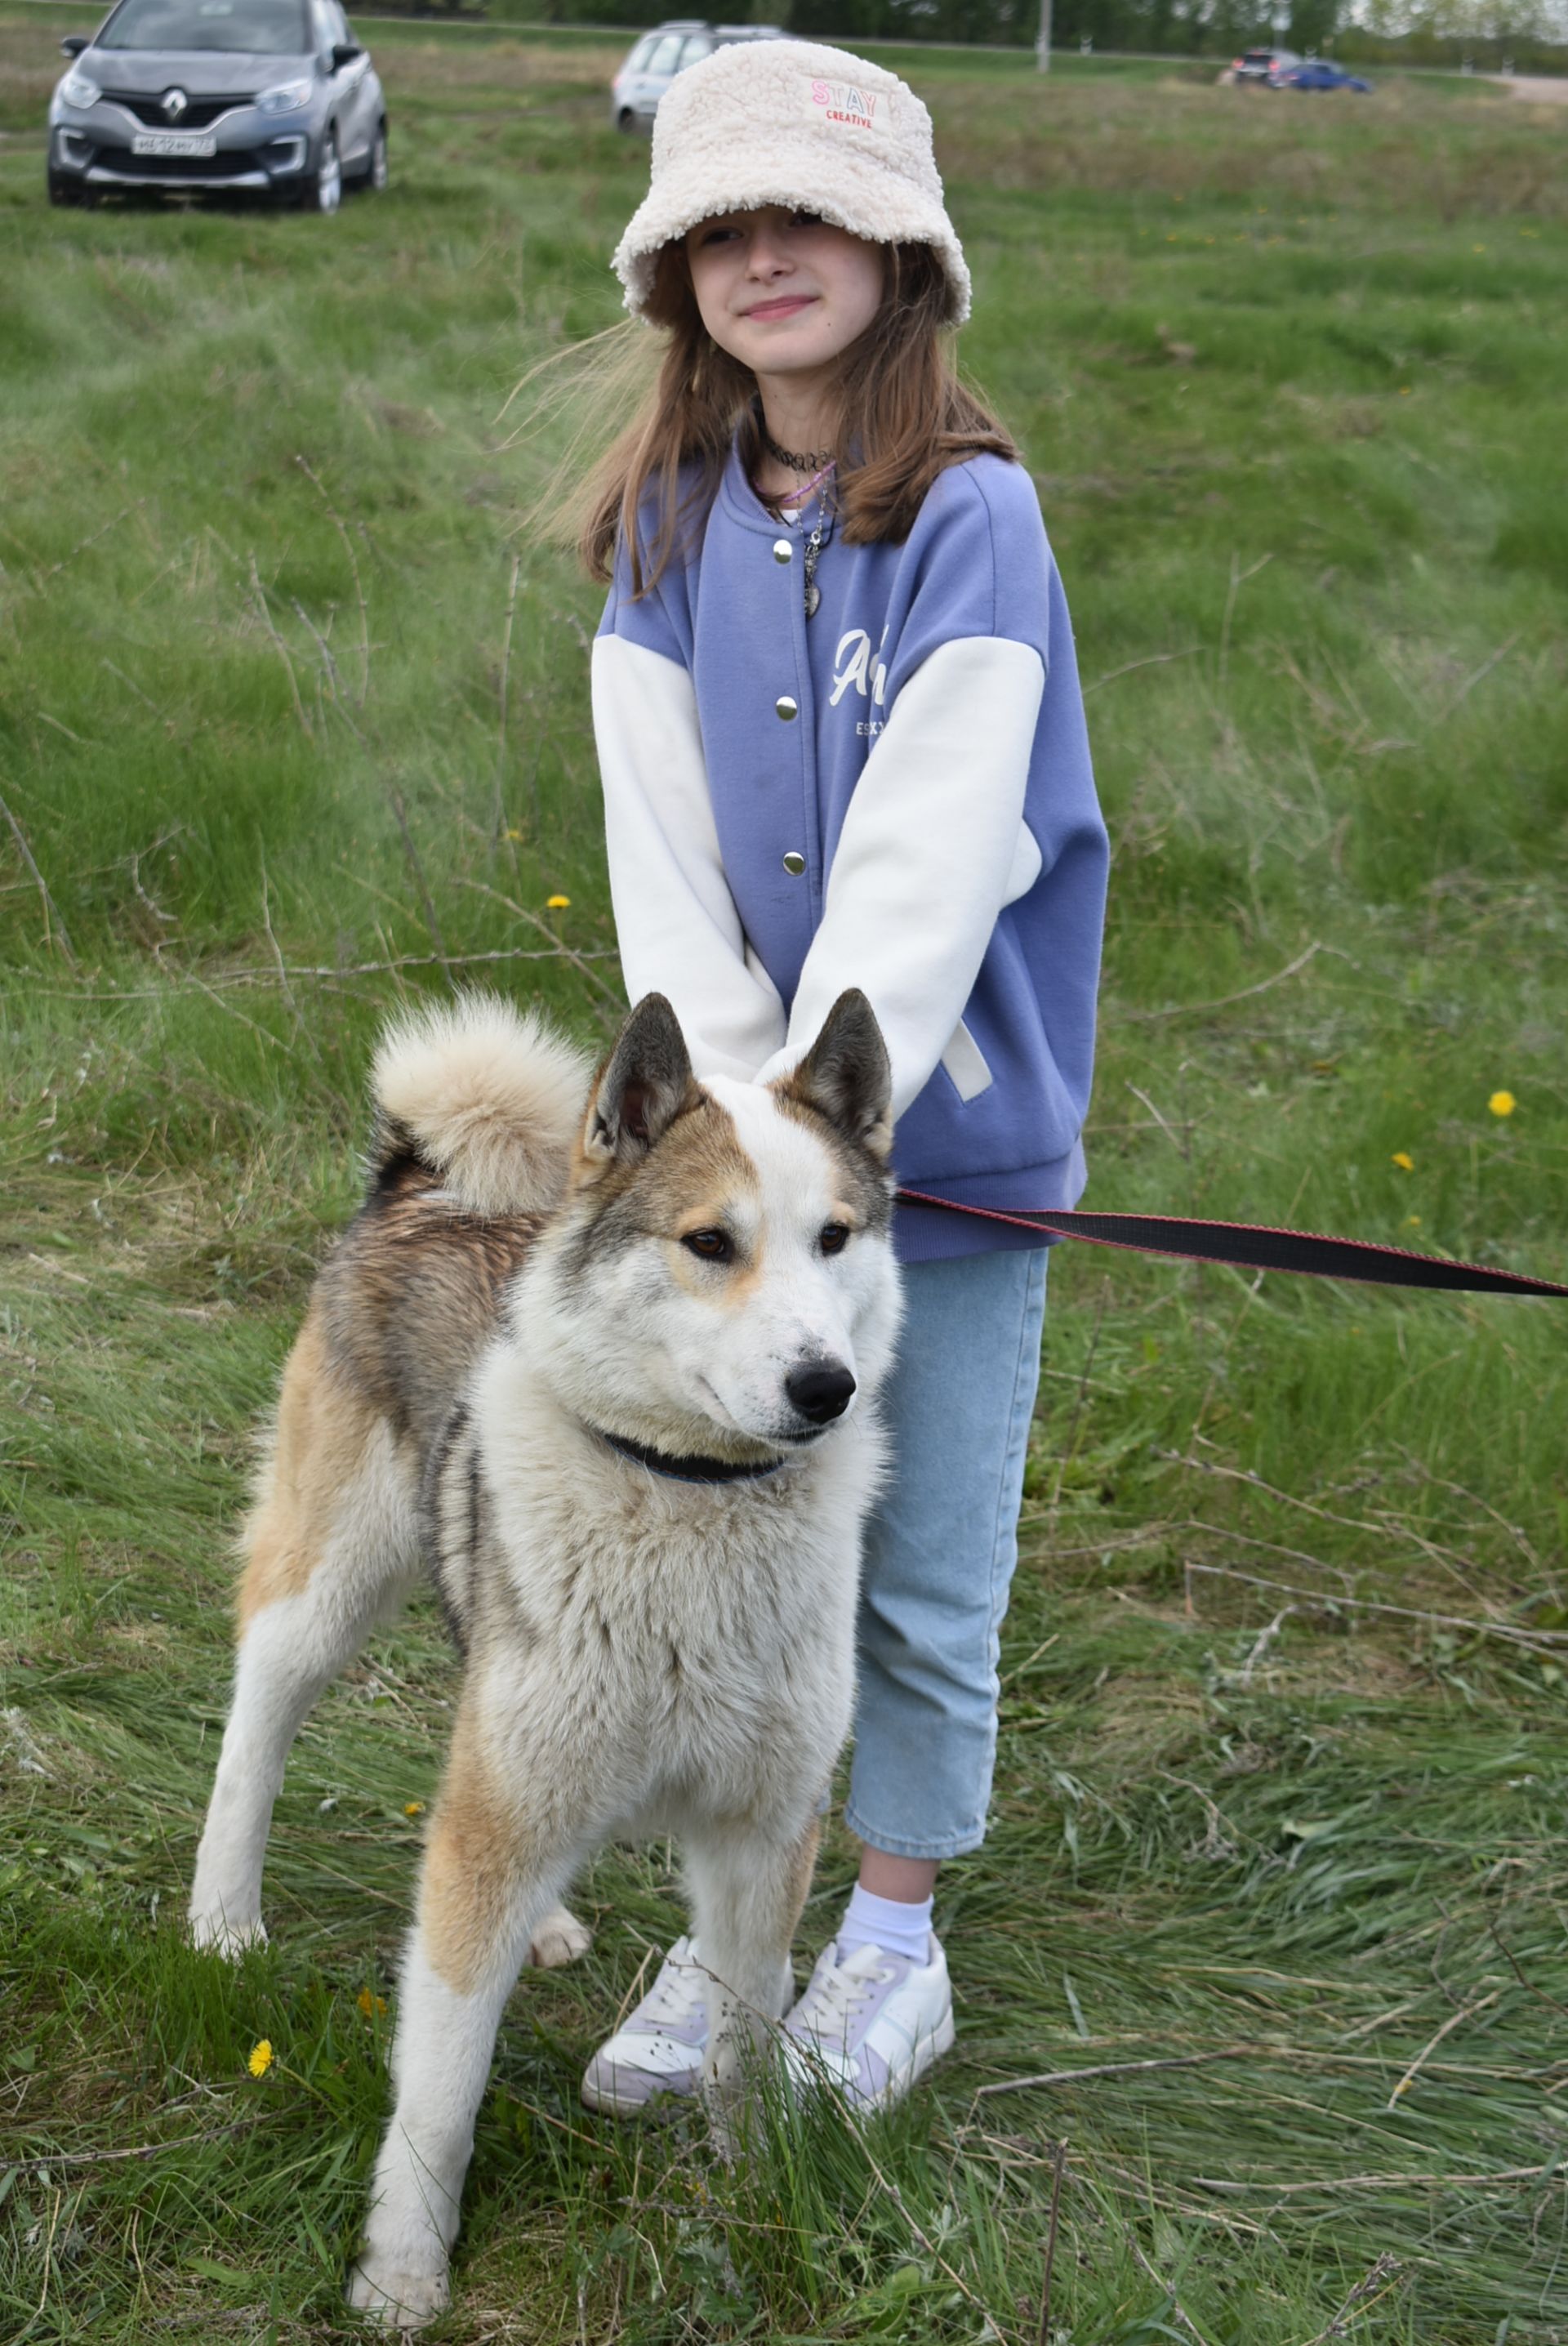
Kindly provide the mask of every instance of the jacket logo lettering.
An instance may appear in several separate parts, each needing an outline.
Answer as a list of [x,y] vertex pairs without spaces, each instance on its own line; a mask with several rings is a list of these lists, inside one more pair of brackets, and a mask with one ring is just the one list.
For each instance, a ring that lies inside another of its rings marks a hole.
[[872,655],[869,634],[863,629],[849,629],[840,638],[835,651],[833,688],[829,705],[836,708],[851,683],[863,699],[869,697],[879,709],[885,704],[887,672],[880,654]]

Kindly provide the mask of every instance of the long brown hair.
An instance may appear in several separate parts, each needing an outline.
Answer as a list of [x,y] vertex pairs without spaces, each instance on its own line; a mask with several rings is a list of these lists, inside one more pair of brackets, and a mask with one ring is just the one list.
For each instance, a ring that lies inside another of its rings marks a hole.
[[[742,462],[753,473],[761,456],[753,373],[717,346],[700,319],[683,241],[673,241],[659,255],[646,315],[663,336],[657,372],[632,420],[573,492],[552,499],[556,535],[569,523],[586,567],[596,579],[609,579],[620,544],[626,546],[633,597],[648,593],[708,510],[738,428]],[[841,532],[849,544],[906,539],[932,483],[946,466],[983,452],[1016,459],[1016,444],[976,394],[961,381],[943,319],[949,292],[939,262],[929,245],[904,243],[887,246],[884,300],[874,321],[839,358],[826,423],[830,444],[841,452],[833,486]],[[657,521],[650,536],[637,522],[650,491],[657,495]]]

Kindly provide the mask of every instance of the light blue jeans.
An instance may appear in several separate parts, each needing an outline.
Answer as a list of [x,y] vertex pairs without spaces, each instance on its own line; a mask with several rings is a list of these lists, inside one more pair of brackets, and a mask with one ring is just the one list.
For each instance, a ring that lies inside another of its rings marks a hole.
[[905,1266],[906,1312],[898,1357],[882,1402],[895,1453],[888,1490],[867,1525],[859,1638],[859,1690],[847,1823],[859,1838],[892,1855],[937,1860],[975,1850],[983,1841],[995,1754],[1000,1634],[1014,1566],[1028,1431],[1037,1389],[1046,1280],[1046,1250],[1031,1248]]

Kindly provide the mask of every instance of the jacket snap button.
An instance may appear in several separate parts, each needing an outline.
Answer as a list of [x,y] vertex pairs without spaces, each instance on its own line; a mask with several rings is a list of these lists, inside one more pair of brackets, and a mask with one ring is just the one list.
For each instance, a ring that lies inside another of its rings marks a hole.
[[785,853],[782,859],[784,871],[792,876],[801,876],[807,868],[805,856],[797,851],[791,851]]
[[783,721],[792,721],[798,714],[798,703],[792,696],[781,695],[775,701],[776,715]]
[[789,565],[793,557],[793,547],[790,541],[783,537],[774,542],[772,551],[775,561],[780,565]]

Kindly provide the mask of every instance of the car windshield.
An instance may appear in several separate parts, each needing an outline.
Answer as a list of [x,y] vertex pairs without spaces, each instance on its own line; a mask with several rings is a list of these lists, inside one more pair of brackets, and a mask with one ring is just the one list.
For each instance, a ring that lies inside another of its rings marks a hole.
[[108,50],[303,56],[312,47],[303,0],[124,0],[98,36],[96,46]]

